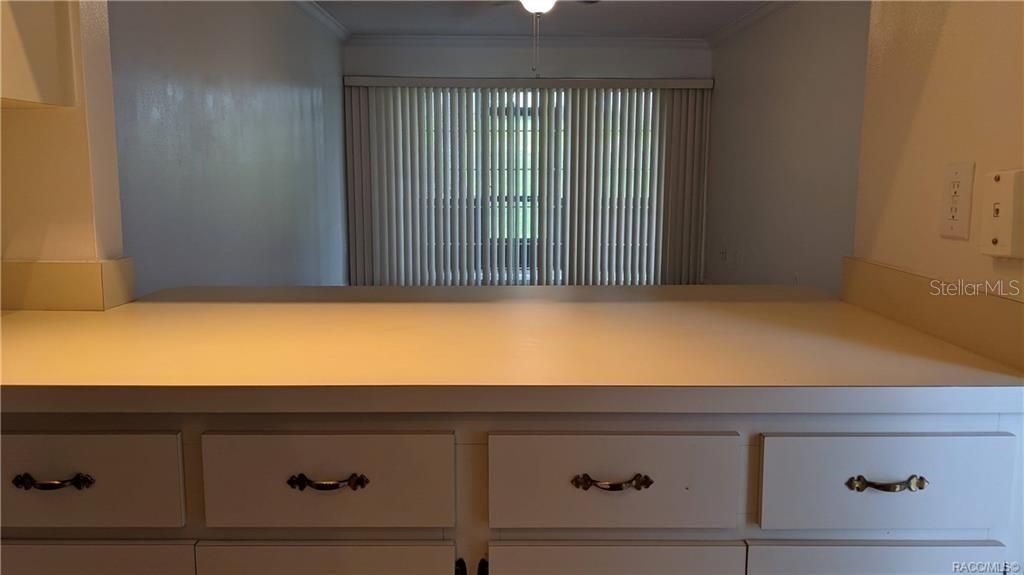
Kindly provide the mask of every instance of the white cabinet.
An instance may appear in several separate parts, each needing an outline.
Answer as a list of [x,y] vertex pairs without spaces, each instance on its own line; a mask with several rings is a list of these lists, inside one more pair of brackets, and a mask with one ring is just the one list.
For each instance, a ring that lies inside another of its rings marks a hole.
[[75,542],[19,541],[5,541],[0,549],[0,571],[5,575],[195,575],[194,541],[85,541]]
[[451,544],[439,543],[365,543],[311,542],[201,542],[196,549],[196,575],[452,575],[454,568],[454,549]]
[[495,575],[744,575],[746,548],[742,542],[704,542],[698,543],[676,542],[522,542],[494,542],[489,547],[490,574]]
[[454,525],[454,436],[450,433],[422,434],[204,434],[202,441],[206,525],[216,527],[446,527]]
[[1016,436],[1006,433],[863,435],[803,435],[767,434],[764,438],[761,526],[766,529],[890,529],[990,528],[1006,525],[1009,516]]
[[[750,541],[749,546],[747,575],[948,575],[952,573],[1003,573],[1004,547],[996,542],[977,541],[971,542],[939,541],[803,541]],[[982,565],[991,567],[985,570],[978,570]]]
[[504,528],[597,528],[724,528],[735,527],[739,521],[741,441],[736,433],[720,434],[655,434],[615,435],[491,434],[489,440],[489,470],[490,526]]
[[4,434],[0,442],[2,446],[2,522],[5,527],[181,527],[184,523],[184,497],[181,443],[178,433],[141,434]]
[[[471,575],[485,556],[494,575],[933,575],[998,567],[1001,561],[1021,561],[1020,427],[1012,416],[776,415],[639,415],[479,414],[260,415],[256,414],[71,415],[34,422],[38,414],[12,416],[3,423],[20,431],[3,434],[3,574],[24,575],[315,575],[451,575],[457,556],[465,559]],[[12,479],[27,472],[39,480],[66,479],[81,471],[96,478],[91,488],[17,489]],[[880,484],[914,474],[928,478],[928,485],[916,491],[850,490],[846,480],[860,476]],[[107,428],[179,427],[183,433],[26,433],[32,429],[79,429],[101,419]],[[132,543],[99,541],[124,537],[167,540]],[[850,433],[882,427],[895,431],[883,434]],[[800,430],[804,434],[761,433],[770,430]],[[184,525],[184,497],[188,496],[189,521]],[[242,432],[242,428],[264,424],[261,432]],[[174,547],[175,538],[199,541]]]

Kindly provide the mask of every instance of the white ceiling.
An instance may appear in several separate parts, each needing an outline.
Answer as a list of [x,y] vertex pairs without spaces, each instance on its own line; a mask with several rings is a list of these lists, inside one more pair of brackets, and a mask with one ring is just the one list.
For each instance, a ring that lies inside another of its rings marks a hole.
[[[603,0],[596,2],[559,0],[553,10],[541,18],[541,32],[546,36],[633,37],[706,39],[756,9],[765,2],[758,1],[683,1]],[[530,35],[532,31],[531,17],[516,0],[423,1],[417,2],[382,0],[373,1],[321,0],[320,4],[354,35]]]

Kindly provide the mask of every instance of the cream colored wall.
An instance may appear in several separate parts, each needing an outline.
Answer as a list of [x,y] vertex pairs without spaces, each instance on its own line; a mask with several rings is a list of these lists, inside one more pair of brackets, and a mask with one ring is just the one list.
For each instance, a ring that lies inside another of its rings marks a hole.
[[97,258],[109,259],[120,257],[123,251],[122,232],[122,219],[118,173],[118,153],[116,136],[108,13],[107,2],[88,1],[80,3],[81,48],[83,69],[81,90],[87,113],[87,124]]
[[[854,255],[938,279],[975,281],[1024,278],[1022,260],[994,259],[979,252],[979,177],[992,171],[1024,167],[1024,2],[991,3],[877,2],[872,6],[861,153],[860,176]],[[964,160],[976,161],[974,206],[970,241],[942,239],[938,231],[945,164]]]
[[838,295],[841,282],[842,257],[852,253],[864,74],[869,8],[867,3],[802,2],[781,6],[714,45],[713,56],[715,83],[712,110],[706,244],[706,280],[711,283],[806,283]]
[[89,260],[97,258],[91,195],[87,132],[83,111],[73,107],[49,109],[3,109],[2,114],[2,208],[3,260]]
[[2,56],[0,94],[4,99],[58,105],[70,105],[74,103],[75,95],[69,14],[70,4],[63,2],[35,1],[0,1],[0,49]]
[[111,4],[111,34],[126,254],[135,259],[136,294],[182,285],[287,285],[343,283],[345,266],[341,134],[341,43],[326,27],[292,2],[120,2]]
[[2,254],[4,260],[49,260],[76,261],[119,258],[122,254],[120,206],[117,175],[117,156],[112,109],[109,45],[107,39],[106,2],[65,3],[69,21],[67,42],[71,45],[73,76],[77,97],[70,107],[3,108],[2,153]]

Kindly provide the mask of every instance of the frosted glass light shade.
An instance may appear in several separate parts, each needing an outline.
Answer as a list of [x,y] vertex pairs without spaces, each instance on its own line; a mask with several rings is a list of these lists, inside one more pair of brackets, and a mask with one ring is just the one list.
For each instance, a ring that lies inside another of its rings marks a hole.
[[528,12],[535,14],[540,14],[545,13],[551,10],[557,0],[520,0],[521,3]]

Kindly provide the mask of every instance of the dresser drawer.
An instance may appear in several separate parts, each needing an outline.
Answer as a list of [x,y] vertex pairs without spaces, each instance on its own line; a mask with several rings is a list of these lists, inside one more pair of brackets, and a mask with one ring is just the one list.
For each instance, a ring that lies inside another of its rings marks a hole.
[[489,505],[491,526],[501,528],[728,528],[737,526],[740,495],[740,440],[737,434],[705,435],[552,435],[492,434],[489,439]]
[[454,568],[454,549],[451,544],[435,543],[358,543],[346,544],[342,542],[201,542],[196,548],[196,575],[451,575]]
[[59,542],[35,541],[4,541],[0,550],[0,571],[5,575],[195,575],[194,541],[170,541],[160,542],[138,541],[101,541]]
[[454,525],[454,439],[452,434],[385,434],[367,435],[345,434],[274,434],[205,434],[202,439],[206,516],[206,524],[212,527],[447,527]]
[[584,542],[521,543],[511,542],[490,544],[488,556],[491,575],[744,575],[746,548],[742,542],[705,542],[697,543],[675,542]]
[[981,571],[978,566],[1001,564],[1004,560],[1005,548],[997,542],[976,541],[968,542],[944,541],[874,541],[824,542],[806,541],[749,541],[747,575],[946,575],[952,573],[1003,573],[1002,567]]
[[1016,437],[1003,433],[985,434],[815,435],[764,435],[763,470],[760,525],[766,529],[792,529],[987,528],[1005,525],[1008,520]]
[[2,522],[5,527],[178,527],[184,525],[184,503],[180,436],[174,433],[160,434],[4,434],[2,438]]

